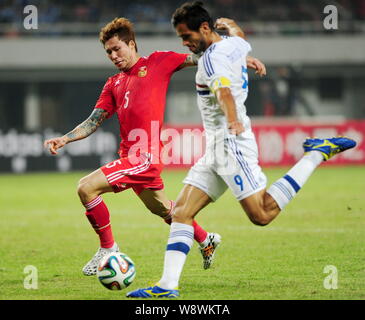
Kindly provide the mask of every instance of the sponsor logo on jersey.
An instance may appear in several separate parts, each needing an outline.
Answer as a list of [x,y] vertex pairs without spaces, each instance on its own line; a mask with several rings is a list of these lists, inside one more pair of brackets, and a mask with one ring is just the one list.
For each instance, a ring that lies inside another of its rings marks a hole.
[[138,75],[140,77],[145,77],[147,74],[147,66],[143,66],[139,68]]

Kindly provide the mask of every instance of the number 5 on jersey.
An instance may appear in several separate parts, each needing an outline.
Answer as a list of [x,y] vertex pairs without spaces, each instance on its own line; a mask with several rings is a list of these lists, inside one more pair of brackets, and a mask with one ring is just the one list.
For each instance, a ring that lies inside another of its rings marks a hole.
[[123,107],[124,107],[125,110],[128,106],[129,102],[129,95],[130,91],[127,91],[125,94],[124,98],[125,102]]

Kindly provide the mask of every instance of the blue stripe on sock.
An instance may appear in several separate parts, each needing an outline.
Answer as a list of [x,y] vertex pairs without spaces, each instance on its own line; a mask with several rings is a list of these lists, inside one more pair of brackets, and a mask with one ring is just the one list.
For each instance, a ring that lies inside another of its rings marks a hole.
[[293,178],[288,175],[285,175],[284,178],[285,179],[289,182],[295,191],[296,192],[298,192],[301,188]]
[[182,236],[183,236],[193,239],[194,235],[193,233],[188,231],[180,230],[181,231],[177,231],[171,232],[169,238],[177,237]]
[[275,182],[273,185],[280,189],[283,193],[288,199],[290,201],[292,198],[292,196],[287,188],[283,183],[279,182]]
[[166,251],[170,250],[179,251],[187,255],[190,250],[190,248],[187,244],[180,242],[175,242],[177,243],[168,244],[166,250]]

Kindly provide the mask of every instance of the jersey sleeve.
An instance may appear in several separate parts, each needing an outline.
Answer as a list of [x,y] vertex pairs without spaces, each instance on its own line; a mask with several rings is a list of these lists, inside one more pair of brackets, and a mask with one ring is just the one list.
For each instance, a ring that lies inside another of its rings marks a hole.
[[243,39],[235,36],[236,48],[238,48],[229,55],[221,50],[222,51],[213,51],[211,52],[207,51],[204,55],[202,60],[204,68],[206,74],[207,84],[211,91],[214,92],[218,90],[219,88],[230,87],[234,78],[235,69],[234,71],[233,62],[236,58],[238,56],[246,58],[248,54],[251,50],[250,44]]
[[155,61],[159,67],[164,72],[168,74],[172,74],[173,72],[177,71],[179,66],[184,63],[188,55],[189,54],[184,54],[178,53],[171,51],[157,51],[153,53],[155,60]]
[[99,97],[99,98],[96,103],[95,108],[99,108],[104,110],[108,112],[110,117],[113,115],[116,110],[116,105],[112,90],[112,80],[110,77],[107,82],[105,84]]

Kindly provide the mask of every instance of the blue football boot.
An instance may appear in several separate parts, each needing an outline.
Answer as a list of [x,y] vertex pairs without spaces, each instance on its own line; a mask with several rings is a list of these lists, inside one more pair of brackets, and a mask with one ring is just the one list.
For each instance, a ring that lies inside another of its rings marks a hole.
[[335,137],[333,138],[325,139],[311,138],[307,138],[303,144],[304,152],[306,153],[312,151],[317,151],[321,152],[323,156],[325,161],[329,160],[331,158],[335,155],[339,153],[354,147],[356,146],[356,142],[353,140],[346,137]]
[[153,287],[143,288],[132,291],[127,293],[126,296],[130,298],[155,298],[153,297],[162,298],[177,298],[179,295],[179,290],[176,289],[172,290],[164,289],[156,285]]

